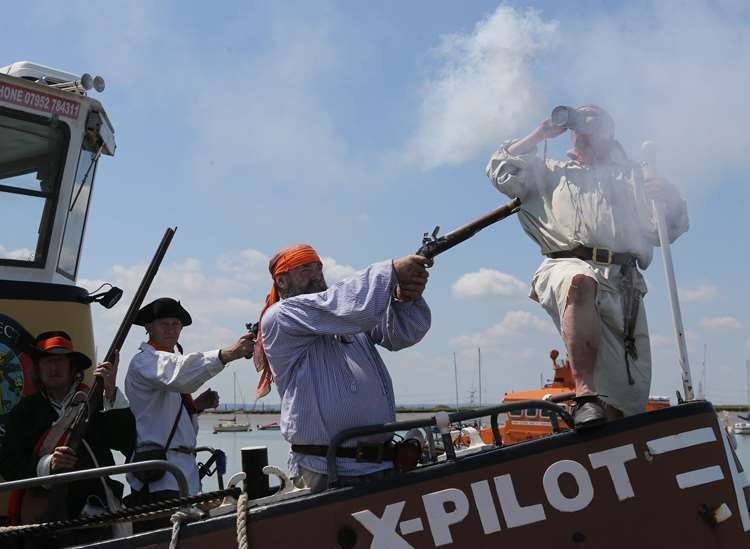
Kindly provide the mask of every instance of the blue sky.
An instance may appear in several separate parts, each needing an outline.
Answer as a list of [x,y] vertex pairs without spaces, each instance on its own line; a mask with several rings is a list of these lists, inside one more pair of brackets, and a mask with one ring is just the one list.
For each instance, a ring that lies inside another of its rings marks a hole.
[[[600,103],[616,117],[619,138],[635,158],[644,138],[658,141],[661,173],[679,185],[688,202],[692,228],[672,247],[696,387],[707,344],[707,396],[719,403],[745,400],[745,360],[750,357],[746,227],[750,194],[743,172],[750,147],[746,94],[750,78],[749,8],[742,2],[454,2],[223,2],[213,6],[170,2],[74,2],[19,2],[5,7],[4,62],[29,60],[66,70],[104,75],[108,88],[99,96],[115,126],[118,151],[100,162],[78,284],[92,289],[105,279],[132,291],[166,226],[180,227],[150,297],[170,295],[181,299],[197,320],[182,336],[187,350],[201,350],[231,343],[247,321],[255,320],[270,283],[266,268],[268,257],[283,245],[306,240],[325,256],[328,278],[332,281],[380,259],[411,253],[434,224],[450,230],[504,203],[483,174],[487,158],[501,141],[526,134],[558,104]],[[385,354],[400,402],[453,402],[453,352],[457,354],[460,400],[477,384],[477,345],[482,347],[485,401],[498,401],[507,390],[533,387],[550,374],[548,350],[561,344],[547,315],[524,294],[540,259],[538,249],[511,218],[438,258],[426,296],[433,310],[433,328],[422,343],[407,351]],[[659,254],[646,274],[650,289],[646,302],[653,339],[654,373],[653,393],[673,395],[680,386],[676,349]],[[126,304],[94,316],[99,351],[107,348]],[[234,364],[245,396],[251,394],[257,377],[249,362]],[[122,377],[142,333],[135,328],[123,353]],[[232,377],[228,371],[209,384],[230,399]],[[549,157],[560,157],[570,144],[565,136],[549,143]]]

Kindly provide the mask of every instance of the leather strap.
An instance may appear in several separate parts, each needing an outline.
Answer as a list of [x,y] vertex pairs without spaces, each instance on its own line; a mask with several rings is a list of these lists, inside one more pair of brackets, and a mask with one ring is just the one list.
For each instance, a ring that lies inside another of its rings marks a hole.
[[[392,461],[394,456],[393,446],[384,444],[371,444],[361,443],[356,447],[341,447],[336,450],[336,457],[355,459],[360,462],[365,462],[378,463],[384,461]],[[322,445],[310,445],[292,444],[292,451],[298,453],[322,457],[326,457],[330,446]]]
[[636,256],[629,253],[617,253],[605,248],[581,246],[572,249],[547,253],[546,256],[553,259],[566,258],[577,258],[587,261],[591,261],[602,264],[635,265],[636,261]]

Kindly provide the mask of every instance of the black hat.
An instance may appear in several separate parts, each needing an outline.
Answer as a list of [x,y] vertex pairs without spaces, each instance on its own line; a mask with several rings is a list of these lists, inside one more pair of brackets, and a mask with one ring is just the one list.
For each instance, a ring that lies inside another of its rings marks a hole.
[[141,308],[135,317],[134,324],[142,326],[159,318],[175,318],[179,319],[184,327],[190,325],[192,321],[190,314],[181,306],[180,302],[172,298],[165,297],[159,298],[145,306]]
[[92,362],[90,358],[84,354],[74,350],[72,340],[66,332],[62,331],[49,331],[38,335],[35,340],[34,346],[31,350],[31,355],[35,361],[44,356],[57,355],[67,355],[70,359],[72,365],[76,368],[83,370],[89,368]]

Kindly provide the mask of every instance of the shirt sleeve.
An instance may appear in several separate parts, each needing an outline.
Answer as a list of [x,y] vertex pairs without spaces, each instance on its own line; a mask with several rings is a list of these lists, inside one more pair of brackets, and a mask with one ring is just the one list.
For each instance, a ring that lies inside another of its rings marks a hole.
[[131,366],[137,379],[142,383],[153,388],[169,392],[192,393],[207,381],[223,370],[224,366],[218,357],[219,350],[181,354],[146,349],[134,357]]
[[506,150],[514,141],[507,141],[491,157],[486,168],[486,174],[496,189],[511,198],[518,197],[523,201],[530,191],[541,192],[545,186],[547,171],[546,163],[536,155],[536,149],[531,153],[520,155],[512,155]]
[[37,463],[36,469],[37,477],[48,476],[50,473],[51,458],[52,456],[51,454],[47,454],[42,456]]
[[123,393],[120,389],[116,387],[115,390],[115,399],[111,402],[105,395],[103,399],[103,411],[106,412],[112,410],[128,408],[130,406],[129,402]]
[[385,314],[376,327],[370,331],[369,336],[372,341],[391,351],[396,351],[413,345],[419,342],[429,330],[431,323],[431,312],[425,300],[421,297],[415,300],[407,302],[400,302],[392,298]]

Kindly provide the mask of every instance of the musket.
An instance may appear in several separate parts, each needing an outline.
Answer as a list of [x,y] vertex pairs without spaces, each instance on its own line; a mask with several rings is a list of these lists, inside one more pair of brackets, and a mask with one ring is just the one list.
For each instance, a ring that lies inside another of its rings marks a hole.
[[514,198],[506,204],[471,222],[451,232],[441,236],[437,236],[440,228],[437,225],[431,234],[424,233],[421,247],[416,252],[416,254],[430,259],[467,240],[486,227],[495,223],[519,211],[521,203],[520,198]]
[[[176,231],[176,227],[167,229],[152,259],[105,356],[105,362],[112,362],[124,343],[135,318],[147,294]],[[87,434],[95,414],[102,408],[104,387],[102,378],[96,376],[85,401],[81,405],[68,430],[68,440],[65,445],[73,449],[76,454],[80,456],[81,443]],[[67,485],[58,485],[50,495],[50,511],[58,516],[66,511],[64,502],[67,495]]]

